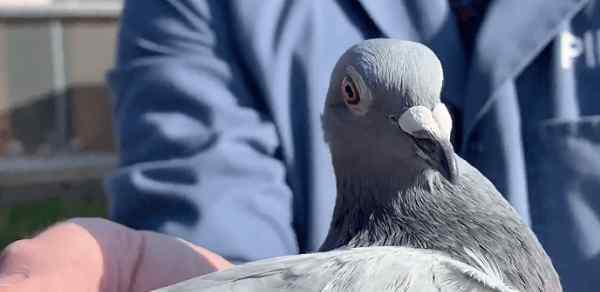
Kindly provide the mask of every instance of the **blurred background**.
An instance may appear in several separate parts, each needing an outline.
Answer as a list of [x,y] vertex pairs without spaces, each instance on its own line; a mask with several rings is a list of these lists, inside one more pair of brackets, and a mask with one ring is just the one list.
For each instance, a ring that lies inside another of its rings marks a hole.
[[102,177],[116,167],[117,157],[110,116],[111,99],[105,83],[105,72],[112,66],[118,19],[121,7],[121,0],[0,0],[0,250],[11,241],[28,236],[61,219],[77,216],[106,216],[106,200],[102,187]]

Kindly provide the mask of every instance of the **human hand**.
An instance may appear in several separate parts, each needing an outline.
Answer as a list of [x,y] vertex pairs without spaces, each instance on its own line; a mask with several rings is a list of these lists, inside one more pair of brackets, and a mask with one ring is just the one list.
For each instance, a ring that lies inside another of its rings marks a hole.
[[8,246],[0,258],[0,292],[33,292],[37,291],[54,292],[78,292],[82,291],[99,292],[127,292],[148,291],[166,286],[210,272],[230,267],[231,263],[219,256],[205,249],[175,238],[153,232],[136,231],[104,219],[80,219],[70,220],[50,228],[32,239],[18,241]]

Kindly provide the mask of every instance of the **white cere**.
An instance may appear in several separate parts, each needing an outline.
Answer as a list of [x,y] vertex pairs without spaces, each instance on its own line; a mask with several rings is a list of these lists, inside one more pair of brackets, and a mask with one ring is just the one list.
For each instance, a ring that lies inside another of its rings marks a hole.
[[449,113],[446,107],[443,103],[438,103],[432,111],[423,106],[414,106],[405,111],[398,119],[398,124],[401,129],[407,133],[413,135],[419,132],[425,132],[429,133],[435,137],[449,140],[452,127],[452,121]]
[[447,108],[444,103],[437,103],[433,110],[432,114],[438,125],[440,129],[440,134],[442,134],[442,138],[449,140],[451,135],[452,127],[452,118]]

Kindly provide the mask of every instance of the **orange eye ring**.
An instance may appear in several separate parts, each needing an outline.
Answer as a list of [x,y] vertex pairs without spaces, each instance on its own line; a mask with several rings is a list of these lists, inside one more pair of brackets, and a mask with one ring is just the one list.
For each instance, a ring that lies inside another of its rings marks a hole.
[[360,97],[356,88],[356,87],[353,82],[349,77],[345,77],[342,81],[341,86],[341,91],[344,98],[345,103],[350,106],[355,106],[359,104],[360,102]]

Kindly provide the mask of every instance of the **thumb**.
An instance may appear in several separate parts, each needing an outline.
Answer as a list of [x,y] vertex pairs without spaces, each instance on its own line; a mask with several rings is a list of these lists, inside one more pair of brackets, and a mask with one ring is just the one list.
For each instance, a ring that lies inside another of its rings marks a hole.
[[0,257],[0,292],[41,291],[56,292],[99,291],[103,269],[101,255],[97,248],[74,234],[68,225],[61,224],[47,230],[32,239],[16,241],[8,246],[2,253]]
[[25,272],[8,272],[4,274],[0,274],[0,291],[5,291],[6,288],[15,287],[13,286],[20,284],[18,283],[23,283],[28,277],[27,273]]
[[0,292],[21,292],[30,291],[34,292],[39,291],[48,291],[51,285],[52,281],[44,281],[32,277],[31,267],[35,265],[30,256],[37,252],[34,244],[26,240],[25,240],[15,242],[7,247],[0,256]]
[[47,284],[40,280],[37,280],[28,276],[27,273],[18,272],[14,273],[9,273],[0,275],[0,292],[37,292],[48,291],[49,288]]
[[15,271],[15,262],[14,258],[15,250],[20,249],[18,246],[23,244],[19,242],[15,242],[7,247],[0,255],[0,292],[6,292],[10,291],[14,292],[21,291],[27,291],[24,286],[28,286],[26,282],[29,277],[29,272],[22,269],[19,271]]

